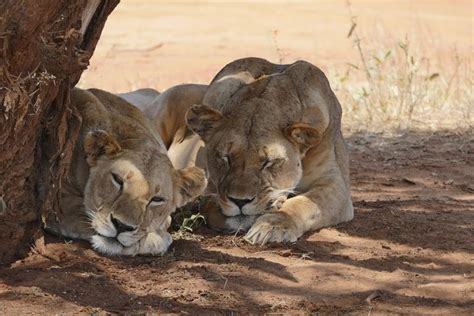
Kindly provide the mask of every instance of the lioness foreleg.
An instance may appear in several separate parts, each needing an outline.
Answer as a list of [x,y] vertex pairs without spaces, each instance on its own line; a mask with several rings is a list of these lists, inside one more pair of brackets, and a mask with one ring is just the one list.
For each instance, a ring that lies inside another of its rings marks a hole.
[[336,178],[328,183],[320,184],[315,184],[313,188],[305,194],[296,196],[285,201],[279,211],[266,214],[260,216],[245,236],[246,240],[253,244],[264,244],[268,242],[294,242],[305,232],[337,224],[352,219],[353,215],[353,209],[352,204],[348,190],[345,186],[342,178]]

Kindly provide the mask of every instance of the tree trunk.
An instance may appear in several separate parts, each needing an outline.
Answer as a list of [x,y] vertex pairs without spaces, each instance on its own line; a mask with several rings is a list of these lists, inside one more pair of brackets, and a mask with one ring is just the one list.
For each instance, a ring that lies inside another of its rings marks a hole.
[[69,91],[78,81],[82,72],[86,69],[107,18],[119,0],[0,0],[0,264],[10,262],[27,251],[32,238],[38,231],[41,214],[48,212],[60,213],[58,201],[61,179],[66,174],[74,145],[81,123],[81,119],[77,112],[69,103]]

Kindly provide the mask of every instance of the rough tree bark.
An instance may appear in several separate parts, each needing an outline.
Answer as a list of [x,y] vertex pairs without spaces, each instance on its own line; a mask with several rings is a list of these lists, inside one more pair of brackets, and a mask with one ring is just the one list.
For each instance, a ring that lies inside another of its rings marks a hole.
[[69,92],[79,79],[81,74],[88,64],[107,18],[120,0],[0,0],[0,264],[4,264],[23,254],[33,237],[38,231],[41,215],[45,212],[59,212],[58,199],[61,179],[66,173],[81,121],[77,111],[69,105]]

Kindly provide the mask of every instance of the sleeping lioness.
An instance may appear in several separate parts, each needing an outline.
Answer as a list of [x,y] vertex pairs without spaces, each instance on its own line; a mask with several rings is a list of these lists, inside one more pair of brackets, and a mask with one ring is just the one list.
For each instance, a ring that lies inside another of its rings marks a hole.
[[[206,212],[208,225],[217,230],[225,232],[246,231],[245,239],[252,243],[264,244],[268,242],[293,242],[305,232],[351,220],[353,216],[353,209],[350,193],[348,157],[341,131],[341,107],[322,71],[307,62],[299,61],[289,65],[278,65],[259,58],[245,58],[230,63],[221,70],[208,87],[189,85],[175,87],[162,94],[147,106],[147,111],[153,118],[160,131],[167,133],[170,157],[180,157],[174,165],[187,166],[195,164],[204,167],[209,176],[209,182],[206,194],[213,196],[214,202],[201,209]],[[185,124],[198,135],[187,136]],[[166,117],[155,113],[172,113]]]
[[44,219],[46,229],[66,237],[89,240],[95,249],[103,254],[116,255],[161,254],[167,250],[172,241],[167,229],[170,223],[170,214],[178,207],[182,206],[202,193],[207,183],[203,170],[196,167],[177,170],[173,167],[167,155],[166,149],[158,133],[146,117],[135,107],[118,97],[104,91],[93,89],[86,91],[75,88],[71,93],[71,103],[81,112],[82,120],[80,135],[75,147],[69,173],[62,185],[60,204],[63,213],[58,218],[48,217]]

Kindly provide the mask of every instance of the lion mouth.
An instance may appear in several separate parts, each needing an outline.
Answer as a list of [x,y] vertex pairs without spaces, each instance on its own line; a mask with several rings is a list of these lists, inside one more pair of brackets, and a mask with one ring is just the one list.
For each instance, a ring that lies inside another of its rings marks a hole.
[[97,234],[95,234],[107,240],[112,241],[119,243],[122,247],[128,247],[119,241],[118,236],[112,237],[106,236],[101,234],[97,232]]
[[241,214],[232,216],[227,216],[220,212],[221,216],[213,217],[208,217],[207,221],[207,225],[212,229],[219,232],[227,234],[234,233],[242,232],[243,233],[247,231],[255,221],[259,215],[245,215]]
[[108,237],[98,233],[93,235],[91,239],[91,243],[94,249],[100,253],[107,255],[134,255],[138,247],[138,243],[133,244],[129,246],[124,245],[115,237]]

